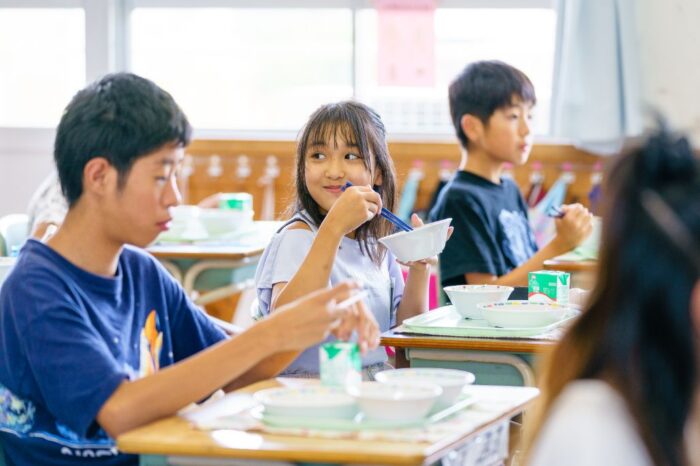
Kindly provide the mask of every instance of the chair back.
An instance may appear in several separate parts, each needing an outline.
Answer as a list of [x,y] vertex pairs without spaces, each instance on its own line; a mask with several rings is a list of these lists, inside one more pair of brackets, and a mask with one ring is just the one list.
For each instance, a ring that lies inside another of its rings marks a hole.
[[10,256],[16,246],[18,250],[22,246],[29,236],[29,217],[25,214],[11,214],[0,217],[0,256]]

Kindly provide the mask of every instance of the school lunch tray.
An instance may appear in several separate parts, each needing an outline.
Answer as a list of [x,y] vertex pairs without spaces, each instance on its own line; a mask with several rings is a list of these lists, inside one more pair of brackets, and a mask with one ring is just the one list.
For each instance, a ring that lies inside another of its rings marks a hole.
[[445,420],[458,414],[478,401],[477,397],[463,392],[457,400],[450,406],[434,407],[426,417],[413,420],[383,420],[369,419],[360,413],[350,419],[276,416],[266,414],[263,406],[259,406],[249,411],[252,417],[262,422],[266,426],[274,428],[309,429],[313,430],[346,432],[361,431],[373,431],[424,428],[432,424]]
[[394,329],[394,333],[406,333],[424,335],[460,337],[489,338],[539,339],[558,340],[561,336],[562,327],[579,315],[579,311],[573,311],[565,316],[560,320],[546,326],[522,328],[507,328],[493,327],[485,320],[467,319],[458,314],[453,305],[447,305],[405,320],[402,325]]

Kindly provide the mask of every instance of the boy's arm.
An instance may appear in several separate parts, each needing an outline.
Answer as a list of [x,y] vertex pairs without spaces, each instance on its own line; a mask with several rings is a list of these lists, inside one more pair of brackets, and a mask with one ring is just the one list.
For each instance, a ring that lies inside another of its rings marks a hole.
[[[356,285],[352,283],[344,283],[331,289],[321,290],[280,309],[275,315],[257,323],[246,331],[147,377],[132,381],[124,380],[102,406],[97,415],[97,421],[108,434],[114,438],[122,433],[150,422],[173,414],[191,402],[202,399],[221,387],[238,387],[274,374],[276,358],[270,357],[280,351],[297,351],[323,340],[334,323],[349,311],[333,307],[334,303],[347,298]],[[253,369],[261,361],[266,361],[260,369]]]
[[592,231],[592,216],[586,208],[579,204],[562,206],[565,215],[561,218],[555,219],[557,234],[551,241],[524,263],[510,272],[500,277],[491,274],[479,273],[465,273],[466,282],[472,284],[493,284],[513,286],[527,286],[528,273],[534,271],[542,269],[544,261],[570,251],[583,242]]
[[527,286],[528,274],[530,272],[542,269],[544,261],[565,253],[571,249],[564,249],[553,241],[551,241],[524,263],[510,272],[500,277],[495,275],[484,273],[465,273],[466,283],[473,284],[493,284],[511,286]]

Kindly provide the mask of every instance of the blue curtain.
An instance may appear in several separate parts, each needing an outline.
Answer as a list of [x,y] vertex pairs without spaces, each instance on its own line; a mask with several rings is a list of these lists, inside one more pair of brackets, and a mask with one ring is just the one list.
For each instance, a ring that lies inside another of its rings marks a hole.
[[635,19],[635,0],[557,0],[557,45],[555,59],[552,104],[552,134],[570,140],[578,147],[598,154],[611,154],[617,152],[625,138],[640,134],[643,129],[639,56]]

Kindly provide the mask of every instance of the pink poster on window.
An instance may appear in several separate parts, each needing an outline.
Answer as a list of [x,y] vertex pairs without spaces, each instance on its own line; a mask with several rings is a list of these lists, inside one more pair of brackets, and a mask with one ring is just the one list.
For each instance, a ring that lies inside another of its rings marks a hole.
[[435,77],[435,47],[434,20],[435,0],[375,0],[375,4],[378,14],[378,85],[383,86],[433,86]]

